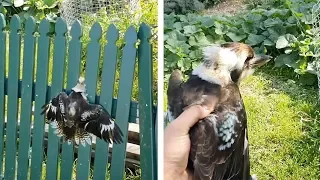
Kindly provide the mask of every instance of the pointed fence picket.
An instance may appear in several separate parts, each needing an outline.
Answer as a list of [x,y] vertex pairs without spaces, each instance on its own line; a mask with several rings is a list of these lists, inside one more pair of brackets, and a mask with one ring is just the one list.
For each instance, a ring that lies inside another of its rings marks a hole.
[[[7,180],[16,179],[20,180],[29,179],[36,180],[43,179],[45,174],[45,179],[90,179],[99,180],[108,177],[112,180],[123,179],[126,166],[126,160],[129,141],[129,123],[136,123],[139,117],[140,138],[138,135],[140,154],[137,160],[140,165],[142,179],[149,180],[157,179],[156,140],[156,109],[153,104],[152,93],[152,49],[149,39],[151,35],[151,30],[144,22],[140,26],[137,33],[135,26],[130,26],[125,33],[122,56],[118,58],[119,47],[115,44],[119,39],[119,30],[113,25],[109,26],[106,34],[102,34],[102,29],[99,23],[95,23],[89,32],[90,41],[86,49],[87,59],[81,60],[82,44],[80,39],[83,35],[81,23],[77,21],[72,25],[70,32],[67,32],[67,26],[63,19],[59,18],[55,24],[54,33],[50,32],[52,24],[44,19],[37,25],[33,17],[28,18],[23,27],[18,15],[13,16],[9,25],[7,25],[4,16],[0,14],[0,174]],[[124,134],[124,144],[111,145],[99,139],[94,140],[92,146],[86,146],[63,143],[53,132],[51,128],[45,122],[44,116],[40,115],[42,105],[63,90],[68,91],[76,83],[81,71],[81,65],[84,61],[86,65],[85,72],[88,98],[91,103],[99,103],[110,112]],[[139,102],[132,102],[132,92],[136,63],[138,68],[138,74]],[[115,79],[117,70],[120,75],[117,99],[113,97],[115,86]],[[101,82],[100,95],[97,94],[97,82]],[[107,44],[103,46],[100,42],[101,37],[106,40]],[[20,66],[22,66],[22,79],[20,79]],[[20,99],[21,101],[21,113],[19,111]],[[52,62],[52,73],[49,72]],[[6,50],[9,45],[8,57]],[[101,54],[104,56],[101,64]],[[103,70],[99,73],[99,66]],[[4,163],[4,170],[1,164]],[[9,32],[4,31],[9,28]],[[7,43],[7,33],[9,37]]]

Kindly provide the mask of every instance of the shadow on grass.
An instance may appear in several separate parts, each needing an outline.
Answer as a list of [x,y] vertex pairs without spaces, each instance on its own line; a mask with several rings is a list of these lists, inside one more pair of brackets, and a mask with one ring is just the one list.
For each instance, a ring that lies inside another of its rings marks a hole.
[[[253,173],[258,173],[262,179],[300,179],[304,178],[311,179],[320,179],[320,123],[319,119],[320,115],[320,104],[318,98],[318,90],[317,86],[306,86],[299,83],[299,79],[292,69],[284,68],[273,68],[271,64],[258,70],[253,77],[244,83],[244,97],[248,110],[249,130],[251,126],[252,147],[251,155],[253,162]],[[248,91],[246,86],[253,86]]]

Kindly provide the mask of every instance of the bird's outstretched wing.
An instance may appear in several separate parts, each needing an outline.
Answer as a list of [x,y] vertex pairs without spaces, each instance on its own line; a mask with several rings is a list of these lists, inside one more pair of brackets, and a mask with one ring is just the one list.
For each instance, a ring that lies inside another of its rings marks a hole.
[[100,105],[92,104],[87,104],[84,108],[84,110],[81,115],[81,124],[84,124],[84,130],[110,143],[114,142],[112,143],[118,144],[123,142],[123,134],[120,128],[119,127],[111,117],[109,113]]
[[61,92],[55,97],[50,100],[50,102],[42,106],[43,112],[42,110],[41,115],[45,114],[47,122],[50,123],[51,127],[55,129],[55,132],[53,132],[59,136],[63,136],[64,135],[63,131],[65,115],[66,104],[68,103],[68,96],[65,92]]

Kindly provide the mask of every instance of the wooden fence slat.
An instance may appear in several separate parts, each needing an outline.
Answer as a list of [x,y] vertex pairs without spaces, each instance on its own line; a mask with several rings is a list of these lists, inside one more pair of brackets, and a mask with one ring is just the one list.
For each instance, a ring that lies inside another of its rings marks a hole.
[[4,152],[4,130],[5,110],[5,92],[6,86],[5,82],[6,74],[6,41],[7,43],[6,38],[7,37],[5,32],[3,32],[4,27],[6,26],[6,22],[3,14],[0,14],[0,165],[1,163],[0,170],[0,174],[2,174],[3,170],[3,165],[2,167],[3,162]]
[[31,136],[30,133],[30,128],[32,113],[32,88],[34,77],[34,70],[35,48],[36,42],[33,34],[36,29],[36,25],[34,17],[29,17],[26,22],[25,31],[24,43],[23,60],[23,70],[21,94],[21,108],[20,125],[27,128],[21,128],[19,134],[19,146],[18,163],[17,176],[18,180],[23,180],[27,179],[28,175],[29,165],[29,152]]
[[154,121],[152,111],[153,100],[152,99],[153,95],[152,94],[152,73],[153,75],[152,66],[152,50],[150,42],[149,44],[149,39],[151,36],[151,29],[144,23],[140,25],[138,36],[141,41],[138,48],[138,67],[139,89],[139,107],[140,141],[140,161],[142,180],[152,180],[155,178],[154,160],[154,156],[153,152],[155,147],[154,146],[155,137],[154,136],[155,131],[154,126]]
[[154,157],[155,174],[156,178],[154,179],[157,180],[158,178],[158,157],[157,159],[158,153],[158,147],[159,149],[158,144],[158,122],[159,124],[158,117],[158,111],[155,111],[154,115],[155,117],[154,116],[155,120],[155,140],[154,147],[155,145],[154,151],[154,155],[155,159]]
[[[100,53],[101,46],[99,42],[99,41],[101,37],[102,31],[101,27],[99,23],[95,23],[92,27],[90,31],[90,37],[91,41],[88,45],[87,52],[88,56],[86,61],[86,65],[85,74],[87,92],[88,96],[88,100],[93,103],[95,102],[98,74],[99,67]],[[89,174],[91,155],[91,145],[86,144],[86,146],[81,145],[80,143],[79,148],[77,166],[77,179],[81,180],[83,179],[87,179],[89,178]]]
[[20,64],[20,59],[21,37],[18,33],[21,27],[20,19],[18,15],[14,15],[11,20],[10,25],[11,34],[10,32],[9,53],[9,60],[8,89],[11,89],[8,93],[8,104],[7,108],[8,116],[8,121],[6,131],[6,143],[5,162],[6,160],[5,167],[5,179],[12,180],[10,179],[15,179],[16,161],[16,141],[17,143],[16,134],[16,128],[18,116],[18,87]]
[[111,180],[123,179],[124,173],[123,171],[125,167],[125,162],[126,148],[128,132],[128,123],[130,107],[130,103],[132,94],[133,78],[137,51],[135,45],[137,41],[137,34],[134,26],[130,26],[127,30],[125,37],[126,46],[123,49],[121,64],[118,100],[116,112],[116,117],[115,119],[120,128],[123,132],[124,138],[124,143],[120,144],[113,144],[111,168]]
[[49,21],[45,19],[40,22],[39,30],[40,36],[38,40],[37,66],[36,78],[35,95],[35,104],[34,125],[32,141],[32,153],[30,179],[35,180],[40,180],[42,175],[43,148],[44,128],[45,121],[44,116],[40,114],[42,110],[41,108],[46,102],[47,95],[46,94],[47,90],[48,72],[49,54],[50,48],[50,44],[49,37],[46,35],[49,31],[50,26]]
[[[80,72],[81,50],[81,45],[80,38],[82,35],[82,30],[81,25],[79,21],[76,21],[72,26],[71,33],[72,39],[69,44],[69,53],[68,64],[67,85],[67,89],[71,89],[76,83],[79,77]],[[61,168],[60,179],[65,179],[67,180],[72,178],[73,168],[74,154],[74,150],[73,143],[71,144],[66,143],[68,142],[64,142],[62,146],[62,151]]]
[[[100,94],[101,94],[99,103],[109,112],[111,113],[112,109],[112,102],[114,87],[116,70],[117,68],[117,55],[118,49],[116,45],[116,41],[118,40],[119,34],[118,30],[114,25],[110,25],[107,32],[106,37],[108,43],[104,49],[104,59],[102,73],[101,87]],[[106,171],[108,163],[109,146],[108,143],[98,138],[96,143],[95,156],[100,158],[95,158],[94,163],[94,169],[93,180],[100,180],[106,178]]]
[[[50,98],[55,97],[63,89],[64,81],[65,58],[66,54],[66,41],[65,34],[67,31],[67,27],[64,21],[60,17],[56,23],[55,30],[54,49],[53,64],[52,77],[52,81]],[[54,134],[54,130],[50,125],[49,129],[48,140],[48,147],[47,151],[48,157],[46,167],[46,180],[57,180],[58,162],[59,144],[59,137]]]

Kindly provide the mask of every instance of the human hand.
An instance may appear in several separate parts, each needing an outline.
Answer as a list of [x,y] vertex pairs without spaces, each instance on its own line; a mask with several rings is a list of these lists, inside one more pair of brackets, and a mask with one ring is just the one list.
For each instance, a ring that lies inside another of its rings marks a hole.
[[166,180],[177,179],[189,179],[189,173],[186,171],[190,149],[191,144],[189,136],[189,131],[192,126],[201,119],[209,115],[212,111],[214,107],[204,107],[199,105],[195,105],[188,108],[177,118],[166,127],[164,134],[164,174]]

